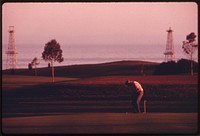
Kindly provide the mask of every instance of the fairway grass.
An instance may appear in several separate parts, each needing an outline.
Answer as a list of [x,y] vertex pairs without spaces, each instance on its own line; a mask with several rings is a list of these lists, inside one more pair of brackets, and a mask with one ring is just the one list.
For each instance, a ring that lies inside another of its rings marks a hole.
[[[81,78],[55,77],[55,81],[53,84],[51,77],[43,77],[11,75],[2,75],[2,132],[5,134],[94,134],[114,134],[193,134],[197,133],[197,110],[198,76],[182,75],[155,76],[151,75],[143,76],[106,76]],[[124,86],[124,81],[128,79],[131,80],[137,80],[144,86],[147,103],[147,114],[140,114],[126,113],[130,109],[129,105],[130,95],[128,91]]]
[[[29,76],[13,75],[2,75],[2,83],[3,87],[15,88],[16,87],[22,87],[28,85],[35,85],[39,84],[52,83],[52,77],[35,76]],[[76,80],[79,78],[75,78],[59,77],[55,77],[55,83],[62,82],[66,82],[74,80]]]
[[[102,76],[98,77],[86,78],[81,79],[79,78],[59,77],[55,77],[55,83],[59,83],[60,82],[64,83],[81,84],[88,84],[86,85],[93,84],[125,84],[123,83],[127,80],[136,80],[140,82],[142,84],[157,84],[155,85],[164,84],[174,84],[172,85],[179,84],[198,84],[198,75],[191,76],[189,75],[168,75],[162,76],[149,75],[145,76]],[[2,85],[11,84],[22,84],[26,85],[31,84],[52,83],[52,77],[34,76],[29,76],[11,75],[2,75]]]
[[124,84],[126,80],[130,80],[134,81],[135,80],[139,81],[143,86],[143,84],[150,85],[186,85],[193,85],[198,84],[198,75],[190,76],[192,75],[158,75],[160,76],[152,75],[140,76],[134,75],[130,76],[104,76],[88,78],[83,79],[79,80],[74,80],[70,81],[71,83],[78,84],[84,84],[88,85],[97,84],[103,85],[107,84]]
[[[132,80],[137,79],[142,85],[145,91],[145,95],[143,98],[147,100],[147,112],[181,112],[185,113],[190,112],[198,112],[197,104],[198,98],[198,88],[197,75],[193,76],[186,75],[152,76],[106,76],[87,78],[80,79],[76,78],[56,77],[54,83],[52,83],[51,77],[44,77],[8,75],[3,75],[2,94],[2,104],[3,110],[2,115],[5,117],[27,116],[31,114],[42,115],[48,113],[55,113],[78,112],[122,112],[130,110],[130,93],[124,85],[124,81],[128,79]],[[143,99],[141,102],[141,109],[143,105]]]
[[81,134],[79,133],[88,134],[94,133],[106,134],[114,133],[121,134],[197,134],[197,113],[148,113],[144,114],[124,113],[69,113],[63,115],[41,116],[25,117],[3,118],[2,123],[3,124],[2,129],[4,134]]

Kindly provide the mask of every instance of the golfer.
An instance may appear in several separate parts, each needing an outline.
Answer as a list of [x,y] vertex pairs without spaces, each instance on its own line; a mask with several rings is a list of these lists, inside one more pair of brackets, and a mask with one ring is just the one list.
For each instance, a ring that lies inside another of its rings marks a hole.
[[136,81],[130,81],[128,79],[125,83],[125,86],[128,87],[129,91],[130,89],[131,95],[131,102],[133,107],[133,111],[136,113],[140,113],[140,102],[143,96],[144,92],[144,91],[140,83]]

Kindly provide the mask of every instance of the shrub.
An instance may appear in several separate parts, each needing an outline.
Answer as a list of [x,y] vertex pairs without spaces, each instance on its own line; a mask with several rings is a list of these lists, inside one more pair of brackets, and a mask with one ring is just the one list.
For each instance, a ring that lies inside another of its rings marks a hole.
[[[182,59],[178,61],[177,64],[178,68],[181,74],[182,73],[190,73],[190,69],[191,61],[186,59]],[[198,63],[194,61],[192,61],[193,65],[193,68],[194,72],[198,72]]]
[[157,66],[154,73],[156,75],[166,75],[177,74],[178,72],[178,70],[176,62],[172,61],[170,62],[164,62]]
[[[154,75],[172,75],[177,74],[190,73],[190,69],[191,61],[186,59],[182,59],[177,62],[177,63],[173,61],[169,62],[164,62],[157,66],[154,72]],[[192,62],[194,67],[193,68],[194,72],[197,72],[198,70],[198,63],[193,61]]]

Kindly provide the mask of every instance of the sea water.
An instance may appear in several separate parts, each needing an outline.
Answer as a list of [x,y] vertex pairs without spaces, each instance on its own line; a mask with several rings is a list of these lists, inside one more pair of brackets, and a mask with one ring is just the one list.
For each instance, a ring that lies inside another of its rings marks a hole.
[[[165,49],[165,45],[61,45],[61,48],[63,52],[64,61],[60,63],[56,62],[53,64],[56,66],[76,65],[79,64],[93,64],[111,62],[115,61],[132,60],[148,61],[152,62],[156,62],[160,63],[164,61],[165,59],[164,53]],[[49,62],[45,62],[42,58],[42,53],[44,50],[44,45],[17,45],[16,43],[17,57],[17,68],[28,68],[28,64],[31,63],[34,58],[37,57],[40,63],[37,67],[39,68],[42,67],[47,67]],[[7,50],[7,46],[3,44],[2,49],[2,70],[6,69],[6,62],[7,56],[6,52]],[[180,59],[184,57],[185,57],[181,48],[182,47],[176,47],[175,50],[175,55],[176,59]]]

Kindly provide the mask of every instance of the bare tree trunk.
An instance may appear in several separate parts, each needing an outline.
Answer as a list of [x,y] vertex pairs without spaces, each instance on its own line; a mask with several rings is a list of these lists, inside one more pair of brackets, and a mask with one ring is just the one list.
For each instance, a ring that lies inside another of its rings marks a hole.
[[52,82],[54,82],[54,71],[53,60],[51,61],[52,69]]
[[35,66],[35,76],[37,76],[37,72],[36,65]]
[[191,60],[190,58],[191,62],[191,74],[193,77],[193,63],[192,56],[192,52],[191,55]]

